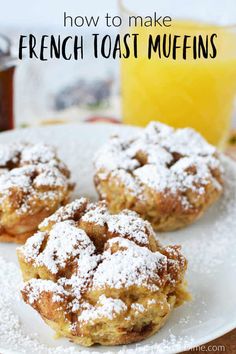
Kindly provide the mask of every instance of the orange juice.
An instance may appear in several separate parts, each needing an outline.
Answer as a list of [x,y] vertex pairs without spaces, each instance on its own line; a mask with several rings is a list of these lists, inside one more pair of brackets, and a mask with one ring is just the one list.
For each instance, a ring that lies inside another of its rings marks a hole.
[[[190,126],[202,133],[209,142],[223,148],[230,126],[233,107],[233,102],[236,92],[236,35],[231,28],[227,28],[186,22],[175,22],[168,29],[144,28],[131,29],[133,33],[139,33],[139,44],[141,49],[138,58],[131,57],[127,59],[122,59],[121,66],[123,121],[128,124],[144,126],[151,120],[157,120],[175,127],[183,127]],[[185,60],[181,57],[176,60],[169,58],[158,58],[154,56],[148,60],[146,49],[147,35],[157,33],[173,33],[181,36],[185,34],[192,36],[199,34],[206,36],[216,32],[217,36],[215,41],[217,49],[217,56],[213,59],[205,59],[201,58],[196,60],[190,57]]]

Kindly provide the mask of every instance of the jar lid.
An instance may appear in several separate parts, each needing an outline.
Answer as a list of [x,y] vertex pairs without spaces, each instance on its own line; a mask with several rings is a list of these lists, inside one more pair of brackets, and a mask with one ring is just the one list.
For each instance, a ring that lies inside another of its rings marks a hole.
[[13,57],[11,53],[11,43],[10,39],[6,36],[2,34],[0,34],[0,71],[5,70],[11,67],[15,66],[16,62],[16,58]]

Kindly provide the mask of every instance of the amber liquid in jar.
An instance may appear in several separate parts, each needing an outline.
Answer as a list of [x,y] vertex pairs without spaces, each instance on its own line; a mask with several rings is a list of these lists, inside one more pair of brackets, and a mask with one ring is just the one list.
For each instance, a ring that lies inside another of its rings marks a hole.
[[9,67],[1,70],[0,68],[0,131],[8,130],[14,128],[13,109],[13,81],[15,66]]

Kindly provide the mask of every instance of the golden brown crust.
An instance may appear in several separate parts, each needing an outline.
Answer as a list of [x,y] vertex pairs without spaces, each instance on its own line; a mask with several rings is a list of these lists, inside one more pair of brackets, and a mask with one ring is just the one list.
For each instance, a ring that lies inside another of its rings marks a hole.
[[67,203],[71,191],[74,187],[70,180],[70,173],[67,167],[61,161],[52,147],[42,144],[23,144],[18,144],[0,145],[0,168],[1,172],[0,177],[0,242],[9,242],[24,243],[26,239],[36,231],[39,224],[42,220],[56,211],[59,207]]
[[[174,297],[169,299],[169,307],[167,311],[160,316],[159,314],[156,314],[152,323],[146,324],[144,323],[138,327],[132,327],[130,324],[129,327],[122,327],[123,324],[121,319],[120,321],[114,325],[115,329],[114,334],[111,339],[111,326],[109,322],[105,332],[104,327],[102,333],[96,333],[96,328],[93,326],[87,330],[94,333],[94,337],[99,336],[99,342],[97,343],[105,346],[116,345],[124,345],[139,342],[146,339],[150,337],[156,333],[164,326],[170,315],[174,307],[175,300]],[[69,334],[68,337],[70,339],[74,342],[86,346],[90,346],[95,344],[89,336],[83,338],[83,343],[80,337],[81,333],[77,333],[76,336]],[[65,336],[57,322],[51,321],[45,317],[43,319],[50,327],[54,329],[59,336]]]
[[[23,218],[17,222],[17,224],[12,226],[16,226],[16,229],[11,229],[12,233],[7,233],[2,226],[0,229],[0,242],[6,242],[11,243],[24,244],[28,238],[32,236],[37,229],[39,224],[46,218],[51,214],[57,210],[60,206],[65,205],[67,201],[68,203],[68,198],[66,198],[64,202],[63,200],[59,205],[55,203],[54,208],[51,203],[51,209],[45,209],[36,214],[32,215],[29,215],[29,217]],[[21,225],[21,223],[24,219],[24,225],[28,226],[29,224],[31,231],[28,232],[18,233],[17,232],[17,231]]]
[[71,191],[74,185],[69,181],[70,173],[66,166],[60,160],[52,147],[42,144],[11,144],[9,145],[0,145],[0,166],[1,170],[0,181],[0,242],[11,242],[22,243],[37,230],[38,225],[42,220],[50,215],[67,202]]
[[[218,190],[211,184],[205,186],[205,191],[204,195],[200,195],[192,191],[187,192],[188,200],[191,200],[192,207],[187,209],[182,204],[176,195],[170,195],[163,193],[158,193],[145,187],[143,188],[142,199],[138,197],[133,196],[119,180],[118,177],[110,176],[106,179],[98,180],[98,175],[93,179],[101,201],[105,198],[112,213],[117,213],[124,209],[130,209],[136,212],[151,223],[155,231],[163,232],[177,230],[191,224],[200,218],[208,208],[218,200],[222,193],[222,190]],[[219,183],[223,183],[220,179]]]
[[85,346],[96,344],[111,345],[126,344],[142,340],[157,332],[165,322],[174,307],[189,299],[189,295],[186,289],[184,276],[187,265],[187,261],[181,253],[179,246],[162,247],[156,240],[155,235],[149,223],[141,219],[136,213],[126,210],[119,214],[114,215],[110,214],[104,202],[90,203],[85,198],[81,198],[61,208],[53,215],[40,224],[39,230],[35,235],[28,239],[25,245],[18,249],[18,256],[20,265],[25,283],[22,293],[24,301],[32,306],[57,333]]
[[13,243],[21,244],[25,243],[27,239],[31,236],[32,236],[32,233],[30,231],[29,233],[25,233],[16,235],[6,234],[8,233],[2,233],[0,236],[0,242],[4,242]]
[[155,230],[162,231],[176,230],[192,223],[202,216],[206,209],[216,201],[222,193],[223,187],[222,169],[217,151],[195,132],[189,129],[183,129],[175,130],[170,127],[157,123],[151,123],[139,136],[132,139],[123,139],[115,137],[103,148],[97,154],[95,160],[95,170],[94,183],[101,200],[105,199],[111,212],[116,213],[124,209],[130,209],[135,211],[150,222]]

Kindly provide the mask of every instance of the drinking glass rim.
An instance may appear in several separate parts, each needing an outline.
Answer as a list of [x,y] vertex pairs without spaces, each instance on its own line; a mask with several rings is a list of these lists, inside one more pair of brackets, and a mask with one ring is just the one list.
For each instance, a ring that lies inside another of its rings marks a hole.
[[[199,21],[198,24],[199,25],[195,27],[198,28],[209,28],[209,26],[215,26],[219,28],[217,29],[236,29],[236,23],[231,24],[227,25],[222,25],[214,23],[209,22]],[[134,12],[127,7],[124,3],[124,0],[118,0],[118,5],[120,10],[125,13],[130,15],[134,15],[138,16],[138,15],[136,12]],[[186,27],[191,28],[195,28],[194,23],[196,20],[190,20],[192,19],[190,18],[181,18],[181,17],[177,20],[180,21],[190,21],[190,23],[189,24],[182,22],[181,25],[184,29]],[[139,15],[139,16],[143,16],[141,15]],[[191,22],[191,21],[192,21],[192,25]]]

